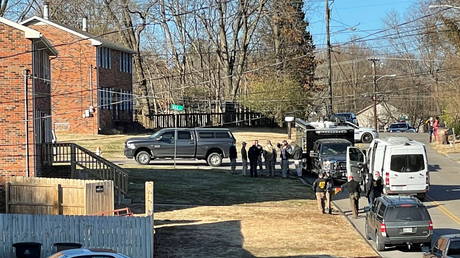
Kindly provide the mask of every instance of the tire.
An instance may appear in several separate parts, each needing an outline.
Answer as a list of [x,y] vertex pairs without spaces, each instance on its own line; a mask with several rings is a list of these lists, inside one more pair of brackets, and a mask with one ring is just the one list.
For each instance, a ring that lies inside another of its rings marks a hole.
[[376,243],[376,247],[377,251],[384,251],[385,249],[385,243],[384,243],[381,235],[376,232],[375,235],[376,235],[375,239]]
[[216,152],[213,152],[208,155],[206,159],[208,165],[214,167],[219,167],[222,163],[222,155]]
[[373,138],[372,134],[368,133],[364,133],[361,138],[362,143],[371,143],[373,139]]
[[146,151],[141,151],[136,154],[136,162],[141,165],[148,165],[150,162],[152,158],[150,154]]

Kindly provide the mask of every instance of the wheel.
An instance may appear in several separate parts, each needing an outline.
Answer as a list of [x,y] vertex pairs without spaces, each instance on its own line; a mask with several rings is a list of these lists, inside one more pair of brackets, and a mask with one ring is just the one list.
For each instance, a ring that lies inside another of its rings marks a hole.
[[222,158],[221,154],[214,152],[215,153],[210,153],[207,158],[207,164],[213,167],[217,167],[221,165],[222,163]]
[[368,133],[364,133],[361,138],[361,141],[364,143],[371,143],[373,139],[373,138],[372,134]]
[[137,163],[143,165],[148,165],[150,163],[151,159],[151,155],[146,151],[139,151],[141,152],[137,153],[136,158]]
[[385,243],[384,243],[381,235],[376,232],[375,234],[376,236],[376,247],[377,251],[384,251],[385,249]]
[[419,193],[418,195],[417,193],[417,198],[421,201],[423,202],[425,200],[426,196],[426,194],[424,193]]
[[365,236],[367,240],[371,240],[372,239],[369,233],[369,228],[366,222],[365,225]]

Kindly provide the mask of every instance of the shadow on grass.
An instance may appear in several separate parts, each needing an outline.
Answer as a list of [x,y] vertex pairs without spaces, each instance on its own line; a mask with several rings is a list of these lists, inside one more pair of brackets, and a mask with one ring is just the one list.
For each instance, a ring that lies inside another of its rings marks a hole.
[[[169,221],[165,221],[158,220],[155,225],[164,225],[156,229],[155,240],[155,256],[158,257],[257,257],[253,254],[245,249],[244,237],[241,232],[241,222],[237,220],[233,220],[221,222],[187,225],[190,221],[186,220],[182,221],[174,221],[177,225],[171,225]],[[285,256],[288,257],[319,257],[328,258],[334,256],[326,255],[300,255],[298,256]],[[274,240],[269,240],[268,243]]]
[[310,187],[305,186],[297,179],[283,179],[279,177],[262,177],[254,178],[237,175],[233,175],[227,172],[216,170],[183,169],[177,170],[158,170],[138,168],[127,168],[129,175],[129,196],[133,201],[133,203],[141,203],[144,199],[144,186],[146,181],[155,181],[155,211],[162,211],[189,208],[199,206],[222,206],[240,204],[251,204],[263,202],[277,201],[314,199],[314,195]]

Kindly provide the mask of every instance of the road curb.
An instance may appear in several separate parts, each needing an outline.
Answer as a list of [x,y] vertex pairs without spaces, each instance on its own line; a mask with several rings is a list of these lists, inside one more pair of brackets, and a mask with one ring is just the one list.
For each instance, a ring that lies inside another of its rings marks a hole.
[[[379,252],[378,252],[370,241],[361,233],[348,216],[346,216],[342,209],[334,202],[336,201],[332,201],[332,203],[334,206],[339,212],[348,222],[354,229],[363,239],[374,251],[374,252],[378,254],[380,256],[374,256],[377,257],[382,257]],[[303,184],[308,186],[312,186],[312,183],[307,182],[305,179],[300,177],[299,179]]]

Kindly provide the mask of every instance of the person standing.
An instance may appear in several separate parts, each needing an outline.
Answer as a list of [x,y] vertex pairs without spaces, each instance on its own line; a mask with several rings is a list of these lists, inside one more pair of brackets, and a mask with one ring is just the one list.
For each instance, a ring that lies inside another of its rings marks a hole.
[[257,140],[257,146],[259,150],[259,154],[260,152],[258,159],[258,164],[260,171],[261,174],[263,171],[263,163],[262,159],[263,153],[263,148],[258,142]]
[[294,142],[292,142],[291,145],[292,149],[293,148],[292,152],[292,156],[294,161],[296,172],[298,177],[301,177],[302,175],[302,169],[303,169],[301,161],[302,157],[302,148]]
[[229,155],[231,168],[231,172],[232,174],[236,174],[236,164],[237,154],[237,150],[235,145],[231,145],[229,149]]
[[246,142],[242,142],[241,154],[242,164],[242,175],[245,176],[247,175],[248,163],[248,157],[247,153],[246,148],[247,143]]
[[328,214],[332,214],[332,204],[331,206],[332,197],[334,193],[334,182],[332,177],[330,173],[327,173],[326,176],[326,183],[327,181],[326,188],[326,210]]
[[287,178],[289,167],[289,156],[290,156],[289,152],[290,152],[289,148],[290,148],[286,140],[285,139],[282,143],[280,150],[281,166],[282,176],[283,178]]
[[268,140],[266,145],[263,148],[263,154],[265,162],[266,169],[268,176],[274,176],[274,161],[276,152],[270,140]]
[[432,142],[433,134],[433,124],[434,120],[433,117],[431,117],[425,122],[427,126],[427,130],[429,134],[429,140],[430,144]]
[[250,164],[250,176],[253,177],[257,177],[257,170],[258,160],[261,154],[260,153],[260,149],[258,146],[258,142],[256,139],[253,144],[249,149],[248,154],[248,156]]
[[327,179],[323,177],[325,176],[321,172],[318,177],[314,182],[312,186],[315,193],[316,198],[319,211],[323,214],[325,213],[325,203],[326,197]]
[[433,129],[434,141],[436,144],[439,140],[438,136],[439,124],[439,117],[436,117],[434,121],[433,122]]
[[358,217],[359,204],[360,192],[361,192],[359,182],[355,181],[353,177],[351,177],[348,182],[342,185],[342,189],[343,188],[347,189],[348,192],[353,216],[353,218],[357,219]]

